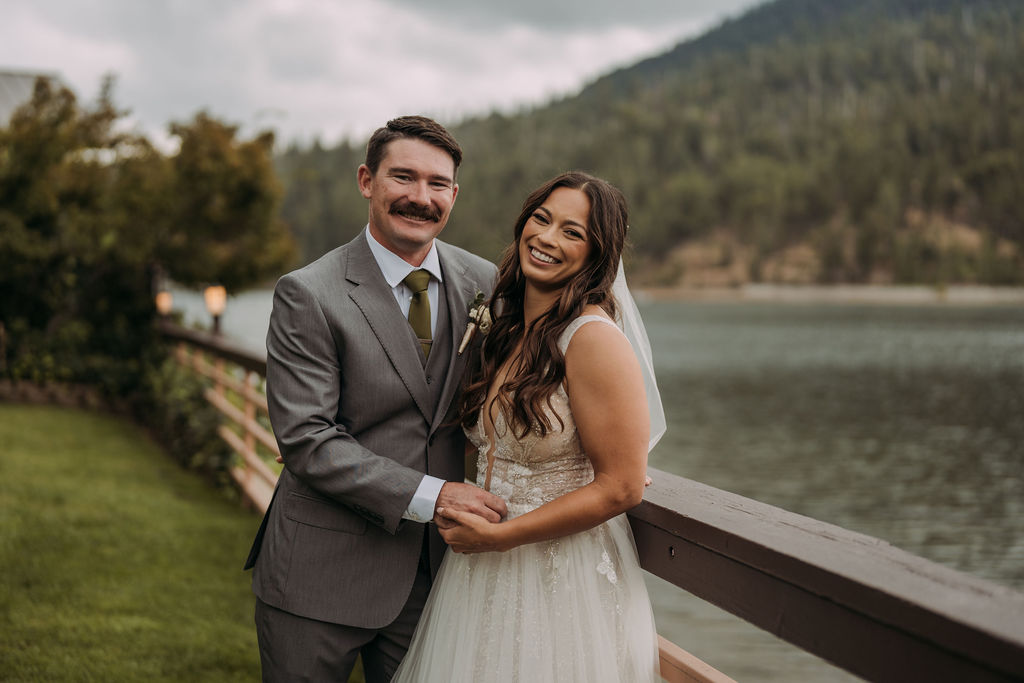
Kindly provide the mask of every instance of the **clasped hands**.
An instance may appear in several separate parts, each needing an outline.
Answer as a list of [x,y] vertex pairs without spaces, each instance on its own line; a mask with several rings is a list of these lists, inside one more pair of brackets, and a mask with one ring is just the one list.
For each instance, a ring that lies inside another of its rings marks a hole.
[[[473,485],[446,481],[438,496],[433,521],[445,541],[455,553],[472,553],[509,550],[502,538],[500,523],[508,515],[505,501],[491,493]],[[645,476],[645,488],[653,483],[649,476]]]
[[468,484],[453,482],[445,482],[438,496],[433,520],[443,538],[454,552],[463,553],[503,550],[499,541],[498,525],[507,515],[507,507],[505,501],[499,497],[478,487]]

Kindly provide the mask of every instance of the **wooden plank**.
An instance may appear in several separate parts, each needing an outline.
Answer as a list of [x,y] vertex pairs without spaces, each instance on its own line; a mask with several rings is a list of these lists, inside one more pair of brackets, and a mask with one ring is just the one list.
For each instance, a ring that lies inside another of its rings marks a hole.
[[668,683],[736,683],[735,680],[712,667],[672,642],[659,635],[659,656],[661,677]]
[[269,412],[266,396],[256,390],[250,385],[238,379],[229,373],[207,362],[200,357],[191,365],[198,373],[212,380],[225,386],[243,398],[253,403],[265,413]]
[[228,443],[231,448],[242,457],[246,467],[250,469],[268,484],[272,489],[276,484],[278,476],[252,449],[248,448],[242,439],[226,425],[221,425],[218,429],[218,433],[224,441]]
[[1024,677],[1024,594],[971,577],[901,551],[881,541],[657,471],[644,503],[629,514],[644,568],[706,600],[802,648],[869,680],[908,680],[961,681],[1012,680]]
[[279,449],[274,436],[254,420],[247,419],[243,411],[232,404],[225,397],[219,396],[213,388],[209,388],[203,393],[207,400],[223,414],[231,420],[253,435],[271,452],[275,455],[279,455]]
[[263,410],[264,414],[269,413],[267,399],[265,395],[257,391],[249,384],[240,380],[229,373],[219,368],[206,364],[205,368],[209,371],[208,377],[222,384],[233,391],[247,401],[252,403],[257,407]]
[[229,373],[219,370],[204,359],[200,353],[189,355],[186,349],[187,345],[183,343],[179,347],[175,357],[179,364],[186,368],[194,371],[202,376],[224,385],[243,398],[251,402],[265,413],[269,415],[269,410],[266,395],[245,382],[240,381]]
[[187,342],[192,345],[223,357],[228,361],[254,371],[262,376],[266,376],[266,355],[265,350],[258,351],[247,348],[223,336],[182,327],[168,320],[159,320],[156,324],[158,331],[165,337],[169,339]]
[[254,476],[252,472],[243,468],[235,467],[230,470],[231,475],[242,491],[247,500],[261,513],[265,514],[270,504],[273,493],[273,488],[269,486],[259,478]]

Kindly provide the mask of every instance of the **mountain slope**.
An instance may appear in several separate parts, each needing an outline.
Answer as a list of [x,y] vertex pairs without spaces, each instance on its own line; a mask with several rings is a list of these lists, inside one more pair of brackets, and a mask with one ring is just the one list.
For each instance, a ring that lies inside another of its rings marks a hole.
[[[494,259],[507,241],[522,198],[545,178],[568,168],[588,169],[622,187],[631,203],[634,262],[644,263],[643,276],[663,284],[731,284],[752,280],[812,282],[951,282],[1020,283],[1024,277],[1024,206],[1016,200],[1024,179],[1024,5],[1013,1],[897,0],[780,0],[759,7],[669,51],[596,80],[577,95],[513,116],[494,115],[468,120],[452,128],[467,153],[460,175],[461,194],[445,237]],[[280,160],[290,196],[302,196],[305,216],[285,213],[314,257],[326,243],[338,244],[340,219],[357,229],[365,220],[365,207],[349,184],[362,147],[343,145],[334,150],[293,150]],[[332,204],[333,208],[318,215],[310,207]]]

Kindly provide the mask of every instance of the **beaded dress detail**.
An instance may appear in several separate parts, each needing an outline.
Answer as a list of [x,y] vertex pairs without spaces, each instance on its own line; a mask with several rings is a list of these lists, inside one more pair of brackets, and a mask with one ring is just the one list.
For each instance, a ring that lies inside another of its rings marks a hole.
[[[398,683],[443,681],[481,683],[538,682],[625,682],[658,680],[657,638],[649,599],[626,515],[620,515],[594,528],[558,539],[520,546],[504,553],[457,554],[447,551],[406,657],[393,680]],[[553,428],[542,438],[536,429],[519,438],[505,423],[499,410],[494,422],[494,444],[488,437],[482,417],[466,435],[478,453],[478,486],[487,482],[489,455],[494,449],[489,489],[507,502],[510,518],[519,516],[593,481],[594,472],[583,451],[564,387],[560,386],[546,409]],[[565,330],[558,344],[564,354],[575,331],[590,321],[615,324],[601,316],[580,316]]]

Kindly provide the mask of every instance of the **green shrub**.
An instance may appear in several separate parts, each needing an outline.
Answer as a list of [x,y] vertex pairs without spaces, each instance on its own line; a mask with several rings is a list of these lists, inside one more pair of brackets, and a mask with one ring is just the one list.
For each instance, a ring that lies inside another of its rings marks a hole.
[[228,470],[233,458],[232,452],[216,432],[222,420],[220,414],[204,397],[205,386],[199,377],[179,365],[173,358],[165,357],[162,361],[147,366],[142,376],[141,387],[141,398],[136,407],[136,417],[153,432],[156,438],[173,457],[185,467],[207,473],[217,484],[226,484],[229,480]]

